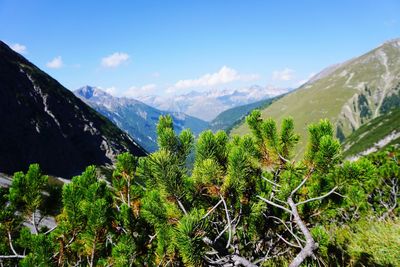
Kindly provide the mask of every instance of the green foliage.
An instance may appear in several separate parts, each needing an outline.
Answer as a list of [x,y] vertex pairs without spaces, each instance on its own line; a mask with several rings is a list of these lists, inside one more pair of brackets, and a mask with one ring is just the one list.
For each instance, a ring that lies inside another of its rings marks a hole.
[[299,135],[295,134],[294,131],[294,122],[293,118],[287,118],[283,120],[281,128],[280,147],[280,151],[281,155],[285,158],[290,158],[290,154],[299,140]]
[[390,222],[375,222],[373,223],[364,221],[357,224],[356,232],[353,232],[351,236],[351,241],[349,248],[352,254],[357,257],[362,257],[366,254],[371,255],[371,257],[376,264],[397,266],[400,265],[400,254],[398,253],[400,250],[400,225],[398,221]]
[[106,234],[111,226],[112,206],[112,195],[106,183],[98,180],[95,167],[90,165],[80,176],[74,177],[71,183],[64,185],[62,197],[64,208],[62,213],[58,217],[59,226],[54,233],[55,236],[61,243],[70,245],[68,252],[62,249],[62,256],[59,260],[64,261],[64,256],[68,258],[74,258],[87,257],[92,265],[99,259],[98,255],[105,251]]
[[398,252],[400,248],[400,225],[398,221],[370,221],[362,220],[350,226],[336,226],[320,227],[313,233],[323,247],[321,251],[330,266],[398,266],[400,263],[400,257]]
[[222,190],[233,198],[238,197],[242,201],[247,201],[251,194],[254,193],[256,176],[259,175],[259,171],[252,158],[246,151],[244,147],[236,146],[230,150],[228,161],[227,176],[224,182]]
[[128,236],[124,235],[126,236],[122,236],[118,243],[116,244],[112,248],[112,252],[113,266],[123,267],[128,266],[132,266],[135,262],[135,254],[138,249],[135,245],[135,243],[133,239]]
[[185,196],[187,192],[185,186],[185,175],[182,171],[182,168],[177,157],[176,157],[167,150],[161,150],[154,153],[150,156],[151,168],[152,176],[156,179],[157,183],[164,193],[175,197],[179,199]]
[[196,144],[196,153],[195,151],[196,162],[200,162],[207,159],[211,159],[221,166],[225,166],[227,159],[227,149],[228,137],[225,132],[219,131],[214,134],[209,130],[203,132],[200,134]]
[[19,242],[23,243],[23,247],[32,249],[31,251],[20,263],[20,265],[25,267],[36,266],[48,266],[52,264],[51,259],[53,255],[54,248],[54,244],[49,236],[43,234],[35,235],[31,235],[29,231],[25,227],[26,231],[21,231],[21,236]]
[[26,174],[20,172],[14,173],[13,181],[10,190],[9,196],[10,202],[25,213],[31,214],[37,210],[41,205],[44,199],[42,193],[46,186],[47,185],[48,177],[41,174],[40,168],[38,164],[31,164]]
[[261,119],[261,113],[259,110],[255,110],[247,117],[247,121],[255,139],[262,157],[264,161],[267,165],[277,160],[283,165],[286,161],[292,158],[292,153],[293,149],[299,140],[299,136],[294,133],[294,122],[292,118],[285,118],[282,122],[280,133],[278,132],[276,122],[270,118],[265,121]]
[[[61,213],[56,217],[57,226],[54,230],[39,226],[37,232],[23,226],[23,222],[42,210],[49,190],[47,177],[40,174],[39,166],[33,164],[27,173],[16,173],[10,190],[0,190],[0,204],[4,207],[0,212],[0,254],[13,256],[15,249],[20,257],[4,260],[5,266],[13,266],[18,263],[22,266],[184,266],[233,265],[244,259],[262,266],[286,266],[304,247],[306,236],[299,226],[288,200],[293,201],[299,216],[319,246],[313,252],[316,258],[308,257],[303,264],[315,266],[322,262],[328,266],[399,265],[399,192],[400,182],[399,151],[393,148],[387,151],[376,153],[353,162],[342,162],[340,143],[335,137],[332,124],[326,119],[309,126],[309,141],[305,157],[300,161],[293,160],[293,152],[300,138],[294,131],[293,118],[284,119],[279,126],[273,119],[262,120],[260,112],[256,110],[247,119],[253,134],[229,139],[225,132],[204,131],[195,142],[191,131],[183,131],[178,135],[174,132],[171,117],[161,117],[158,127],[160,149],[144,158],[137,158],[128,153],[119,154],[109,183],[100,178],[94,166],[89,166],[81,175],[74,177],[70,183],[64,184],[61,195],[62,201]],[[194,146],[195,162],[191,170],[186,163]]]
[[213,159],[209,158],[202,161],[196,163],[194,167],[193,173],[192,177],[195,183],[201,186],[203,185],[206,186],[210,186],[215,185],[220,186],[222,181],[223,171],[219,164]]
[[[332,126],[328,120],[322,120],[317,124],[312,124],[308,126],[309,136],[309,141],[307,150],[306,154],[306,158],[310,161],[312,161],[317,157],[318,157],[317,153],[320,151],[321,139],[325,136],[333,136],[333,130]],[[329,142],[327,140],[323,142]]]
[[187,129],[182,131],[179,136],[176,135],[174,130],[173,125],[172,117],[168,115],[164,116],[160,116],[159,122],[157,126],[158,144],[160,150],[164,150],[169,152],[173,155],[177,157],[180,162],[182,166],[184,166],[187,158],[191,151],[193,144],[194,138],[192,133]]
[[183,259],[183,262],[188,266],[198,266],[202,265],[203,259],[205,255],[206,249],[206,245],[203,241],[203,238],[205,238],[209,227],[206,220],[202,219],[203,213],[196,210],[193,210],[192,212],[182,217],[179,223],[176,228],[176,245]]

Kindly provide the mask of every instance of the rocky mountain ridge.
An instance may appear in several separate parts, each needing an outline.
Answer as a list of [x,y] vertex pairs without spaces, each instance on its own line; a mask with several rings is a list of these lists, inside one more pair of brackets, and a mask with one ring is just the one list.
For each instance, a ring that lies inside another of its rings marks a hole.
[[188,93],[175,96],[142,96],[138,98],[141,101],[156,108],[169,111],[182,112],[206,121],[211,121],[222,112],[231,108],[252,103],[279,95],[290,91],[290,89],[284,88],[278,88],[270,86],[264,87],[254,85],[249,87],[237,89],[229,89],[219,90],[217,89],[205,91],[193,91]]
[[11,174],[16,171],[26,170],[30,163],[39,163],[45,173],[69,178],[82,172],[86,166],[93,164],[98,165],[111,164],[117,154],[127,151],[139,156],[147,154],[135,141],[104,117],[89,107],[54,79],[42,71],[22,56],[15,52],[4,43],[0,41],[0,123],[2,127],[0,134],[0,172]]
[[76,95],[93,108],[108,118],[136,140],[147,150],[150,152],[157,150],[157,143],[156,126],[160,116],[168,114],[172,116],[175,130],[179,132],[186,128],[190,128],[195,135],[209,127],[208,123],[197,118],[185,114],[181,112],[170,112],[162,111],[145,104],[140,101],[131,98],[121,97],[115,97],[98,88],[90,86],[85,86],[74,91]]

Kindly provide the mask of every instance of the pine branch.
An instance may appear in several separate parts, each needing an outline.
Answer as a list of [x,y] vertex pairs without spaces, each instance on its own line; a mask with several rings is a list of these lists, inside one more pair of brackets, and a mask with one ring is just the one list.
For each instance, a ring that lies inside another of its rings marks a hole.
[[277,153],[279,157],[282,161],[286,163],[290,163],[290,161],[282,156],[280,153]]
[[256,267],[258,266],[252,263],[248,260],[242,257],[237,255],[233,255],[232,257],[231,255],[231,258],[234,262],[235,266],[239,265],[240,264],[246,267]]
[[225,227],[218,235],[214,240],[213,243],[214,243],[224,234],[222,233],[226,233],[224,232],[228,229],[228,225],[226,226]]
[[292,211],[280,205],[273,202],[262,197],[258,195],[257,196],[257,197],[267,203],[283,210],[291,214],[292,214]]
[[140,187],[145,191],[147,191],[147,188],[138,182],[136,181],[133,182]]
[[226,203],[223,197],[222,196],[221,194],[220,197],[222,202],[223,202],[225,210],[228,223],[228,241],[226,247],[227,248],[229,248],[231,242],[232,234],[231,223],[229,214]]
[[270,180],[263,176],[261,176],[262,178],[263,179],[268,182],[272,184],[277,187],[282,187],[280,185]]
[[206,256],[206,260],[212,265],[225,266],[239,266],[241,265],[247,267],[258,267],[245,258],[238,255],[228,255],[224,257],[217,260],[213,260]]
[[278,233],[277,235],[282,241],[290,246],[298,248],[302,248],[301,246],[294,244],[288,241],[280,235]]
[[313,198],[300,202],[294,205],[296,205],[296,206],[308,203],[308,202],[317,201],[315,200],[320,200],[328,196],[334,192],[337,188],[337,187],[336,185],[333,189],[324,195],[317,197]]
[[55,226],[44,233],[44,235],[46,235],[50,233],[56,229],[57,227],[57,225]]
[[313,251],[318,247],[318,245],[314,240],[310,232],[300,217],[297,210],[297,206],[293,201],[291,197],[288,198],[288,203],[292,210],[293,219],[303,234],[306,240],[306,245],[290,264],[289,267],[297,267],[301,265],[304,260],[308,257],[313,255]]
[[33,226],[35,235],[38,235],[38,229],[36,224],[35,211],[32,212],[32,217],[31,222]]
[[302,247],[301,242],[299,241],[305,242],[306,242],[306,241],[297,236],[292,230],[292,229],[289,228],[283,220],[275,216],[265,216],[268,218],[272,218],[277,220],[282,223],[285,227],[289,232],[289,233],[293,235],[293,236],[296,240],[299,246]]
[[206,213],[206,214],[201,218],[204,219],[216,209],[223,201],[221,199],[217,204]]
[[309,173],[307,175],[299,185],[291,192],[290,196],[293,196],[305,183],[309,178],[313,172],[314,170],[312,167],[309,171]]
[[25,256],[23,255],[0,255],[0,259],[4,259],[19,258],[25,258]]
[[96,249],[96,235],[95,238],[93,242],[91,257],[90,259],[89,266],[92,267],[94,266],[95,253]]
[[11,251],[15,254],[13,255],[0,255],[0,259],[4,259],[17,258],[25,258],[25,255],[21,255],[17,253],[12,243],[12,239],[10,231],[7,231],[8,236],[9,244]]
[[184,213],[186,216],[187,214],[187,212],[180,200],[176,197],[175,197],[178,204],[181,209]]

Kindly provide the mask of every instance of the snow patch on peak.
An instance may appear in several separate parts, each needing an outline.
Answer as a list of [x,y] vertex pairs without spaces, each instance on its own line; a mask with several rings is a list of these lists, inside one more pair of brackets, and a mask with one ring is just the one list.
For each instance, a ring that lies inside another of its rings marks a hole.
[[228,89],[211,89],[207,91],[193,91],[181,95],[173,96],[142,96],[138,99],[149,105],[162,110],[177,112],[182,112],[187,114],[210,122],[213,119],[220,113],[230,108],[255,102],[286,93],[291,89],[283,88],[278,88],[270,86],[263,87],[254,84],[253,86],[240,88]]

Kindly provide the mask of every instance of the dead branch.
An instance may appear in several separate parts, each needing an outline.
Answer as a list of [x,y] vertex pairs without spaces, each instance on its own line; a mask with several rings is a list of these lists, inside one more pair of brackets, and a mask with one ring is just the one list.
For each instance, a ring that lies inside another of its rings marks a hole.
[[7,231],[9,244],[10,248],[13,253],[13,255],[0,255],[0,259],[4,259],[17,258],[25,258],[25,255],[21,255],[17,253],[12,243],[12,239],[10,231]]
[[306,176],[300,184],[292,191],[290,195],[293,196],[305,183],[309,178],[313,172],[314,170],[315,169],[311,168]]
[[337,186],[335,186],[332,190],[325,194],[321,196],[313,198],[300,202],[294,205],[298,206],[309,202],[316,201],[316,200],[320,200],[328,196],[334,192],[337,188]]
[[232,235],[232,231],[230,218],[226,203],[223,197],[222,196],[221,194],[220,197],[222,202],[223,202],[226,214],[228,225],[228,236],[229,234],[228,241],[226,247],[227,248],[229,248],[231,241]]
[[282,187],[280,185],[270,180],[263,176],[261,176],[262,178],[263,179],[273,185],[277,187]]
[[258,195],[257,197],[267,203],[283,210],[289,213],[292,213],[292,211],[280,205],[273,202],[262,197]]
[[206,214],[201,218],[204,219],[216,209],[223,201],[221,199],[217,204],[206,213]]
[[292,197],[288,197],[288,203],[292,210],[293,218],[296,224],[299,228],[303,234],[306,240],[306,244],[305,246],[290,264],[289,267],[296,267],[300,266],[303,261],[308,257],[313,255],[313,251],[318,247],[318,245],[314,240],[310,232],[307,227],[301,219],[298,213],[297,209],[297,205],[293,202]]

